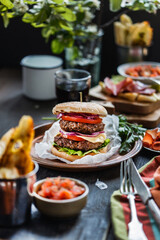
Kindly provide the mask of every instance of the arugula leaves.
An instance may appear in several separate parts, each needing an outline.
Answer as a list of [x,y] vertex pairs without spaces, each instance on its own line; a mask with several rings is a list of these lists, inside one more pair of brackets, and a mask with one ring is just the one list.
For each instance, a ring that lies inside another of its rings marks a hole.
[[81,157],[86,155],[90,153],[99,153],[99,150],[107,146],[110,141],[110,139],[106,139],[104,142],[99,148],[91,150],[84,152],[80,150],[75,150],[67,148],[63,148],[58,145],[55,143],[53,143],[53,147],[54,146],[58,148],[58,151],[63,152],[65,152],[69,155],[76,155],[81,156]]
[[142,125],[128,123],[126,117],[122,115],[119,115],[119,128],[118,130],[120,138],[121,136],[122,143],[120,148],[119,153],[123,155],[130,151],[133,147],[135,142],[139,139],[140,139],[140,136],[143,136],[146,130],[146,129],[142,127]]

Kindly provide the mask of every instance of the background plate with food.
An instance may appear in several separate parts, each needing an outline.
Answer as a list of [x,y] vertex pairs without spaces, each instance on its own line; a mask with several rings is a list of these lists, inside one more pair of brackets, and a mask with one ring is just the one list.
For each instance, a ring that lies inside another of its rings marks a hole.
[[154,128],[156,129],[146,130],[146,131],[142,141],[143,145],[144,148],[151,151],[158,153],[160,153],[160,128]]
[[[136,62],[123,64],[119,66],[118,65],[117,71],[121,76],[128,77],[133,77],[135,80],[144,81],[145,79],[146,83],[152,84],[152,83],[156,84],[160,84],[160,63],[156,62],[152,62],[146,61],[147,62],[143,61],[145,62]],[[149,81],[150,79],[150,83]]]
[[[124,77],[119,76],[115,77],[117,78],[113,77],[111,79],[107,77],[104,80],[104,82],[100,82],[100,87],[101,85],[102,90],[106,95],[118,98],[122,98],[132,102],[147,102],[151,103],[160,101],[160,95],[157,94],[156,89],[155,89],[150,85],[142,83],[143,82],[133,80],[131,77]],[[119,78],[119,82],[118,80]]]

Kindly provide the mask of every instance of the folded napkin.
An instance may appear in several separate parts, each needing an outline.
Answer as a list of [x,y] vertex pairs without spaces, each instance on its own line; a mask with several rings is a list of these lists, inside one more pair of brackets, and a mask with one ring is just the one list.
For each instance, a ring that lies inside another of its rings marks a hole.
[[[128,202],[127,196],[121,194],[119,190],[117,190],[112,194],[111,199],[111,214],[114,233],[117,239],[126,240],[128,239],[128,224],[130,221],[131,212],[130,211],[129,200]],[[144,181],[147,185],[148,187],[152,187],[151,192],[155,201],[160,208],[160,156],[154,158],[140,169],[139,171]],[[138,195],[137,194],[135,199],[137,212],[137,213],[139,221],[143,223],[143,229],[146,235],[149,240],[159,240],[160,238],[160,231],[157,224],[152,216],[150,211],[147,206],[145,206]]]

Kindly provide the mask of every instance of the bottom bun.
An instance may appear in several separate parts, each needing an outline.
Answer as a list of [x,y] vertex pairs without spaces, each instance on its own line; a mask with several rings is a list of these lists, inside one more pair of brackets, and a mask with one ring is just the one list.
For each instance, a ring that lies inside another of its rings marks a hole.
[[[51,150],[53,155],[57,156],[61,158],[63,158],[72,162],[73,161],[78,160],[76,159],[81,159],[83,156],[84,158],[84,156],[72,155],[70,155],[65,152],[61,152],[57,150],[53,145]],[[84,155],[86,156],[89,155],[93,156],[98,154],[101,153],[106,153],[107,151],[107,146],[105,147],[100,150],[99,149],[99,153],[91,153]]]

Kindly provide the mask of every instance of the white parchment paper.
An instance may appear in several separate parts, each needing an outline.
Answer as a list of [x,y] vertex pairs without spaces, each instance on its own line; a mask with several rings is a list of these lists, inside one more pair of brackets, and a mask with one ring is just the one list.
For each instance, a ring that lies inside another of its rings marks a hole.
[[96,154],[95,156],[87,155],[80,159],[75,160],[74,162],[71,162],[65,159],[56,156],[51,153],[51,150],[53,142],[54,136],[56,136],[58,133],[60,129],[59,121],[56,122],[52,125],[50,129],[45,132],[43,139],[40,143],[36,143],[35,146],[35,153],[41,158],[47,159],[51,159],[53,160],[58,159],[69,164],[94,164],[106,161],[108,159],[113,155],[118,152],[119,149],[121,144],[121,139],[118,134],[118,132],[119,120],[117,116],[113,115],[108,115],[107,117],[103,118],[103,122],[105,125],[104,131],[105,131],[107,138],[111,139],[110,140],[110,142],[108,145],[108,151],[105,153]]

